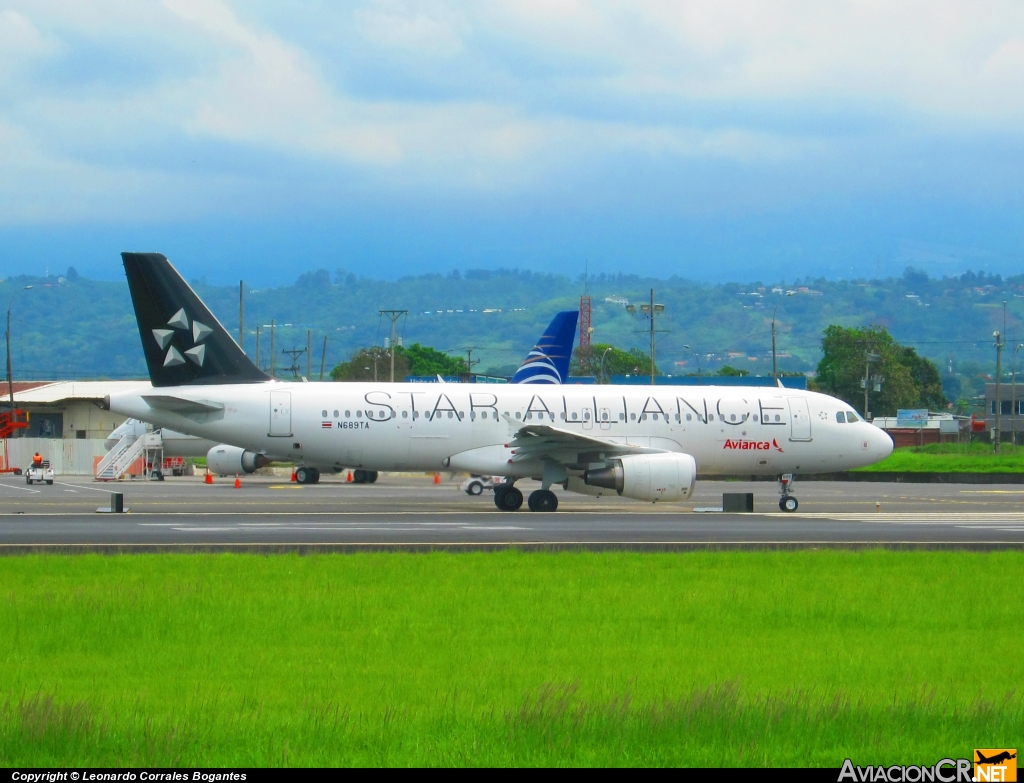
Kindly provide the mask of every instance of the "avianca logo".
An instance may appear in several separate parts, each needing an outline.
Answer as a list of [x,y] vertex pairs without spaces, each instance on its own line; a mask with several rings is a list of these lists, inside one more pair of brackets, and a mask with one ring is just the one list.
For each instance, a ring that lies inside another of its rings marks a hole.
[[726,439],[723,450],[769,450],[773,448],[779,452],[784,452],[774,437],[771,442],[765,441],[735,440]]

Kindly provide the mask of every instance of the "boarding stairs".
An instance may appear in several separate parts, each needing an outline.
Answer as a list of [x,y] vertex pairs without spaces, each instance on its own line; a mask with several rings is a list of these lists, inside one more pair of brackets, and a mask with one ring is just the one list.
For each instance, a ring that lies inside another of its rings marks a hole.
[[[148,472],[148,466],[152,464],[159,470],[162,465],[162,436],[158,433],[148,433],[138,436],[133,433],[126,433],[97,465],[95,479],[102,481],[114,481],[121,480],[140,457],[146,457],[144,472]],[[157,461],[156,452],[160,453]],[[152,455],[153,461],[149,462]]]
[[20,469],[9,465],[7,441],[16,431],[28,428],[27,418],[23,410],[15,409],[0,413],[0,439],[3,443],[3,449],[0,455],[0,474],[7,473],[20,473]]

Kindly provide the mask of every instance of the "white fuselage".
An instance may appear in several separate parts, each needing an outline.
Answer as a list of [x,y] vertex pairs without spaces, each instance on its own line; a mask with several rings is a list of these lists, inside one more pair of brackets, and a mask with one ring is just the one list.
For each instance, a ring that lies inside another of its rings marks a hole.
[[[774,387],[518,385],[482,386],[473,384],[299,383],[274,381],[269,383],[168,387],[110,397],[110,410],[184,433],[307,464],[386,471],[434,471],[448,469],[518,477],[540,476],[541,464],[510,461],[513,451],[506,446],[521,426],[535,424],[612,442],[693,455],[701,475],[814,473],[844,470],[877,462],[893,451],[889,435],[866,422],[839,423],[835,414],[852,410],[845,402],[819,393]],[[142,395],[161,395],[208,405],[218,410],[186,413],[150,406]]]

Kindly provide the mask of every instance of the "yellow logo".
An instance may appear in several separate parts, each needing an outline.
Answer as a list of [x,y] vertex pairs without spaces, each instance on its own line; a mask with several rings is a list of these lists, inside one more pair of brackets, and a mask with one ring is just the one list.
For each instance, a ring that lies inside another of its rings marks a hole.
[[975,749],[974,768],[973,780],[979,783],[984,782],[1010,783],[1017,781],[1017,749]]

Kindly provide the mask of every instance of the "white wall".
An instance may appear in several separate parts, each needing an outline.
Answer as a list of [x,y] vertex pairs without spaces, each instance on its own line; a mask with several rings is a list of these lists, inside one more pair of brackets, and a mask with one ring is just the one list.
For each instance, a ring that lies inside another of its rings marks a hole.
[[[8,440],[8,453],[11,467],[19,467],[25,470],[31,463],[33,455],[38,451],[44,459],[49,460],[56,475],[93,475],[94,458],[104,456],[106,452],[103,439],[16,438]],[[0,450],[0,460],[2,460],[2,450]]]

